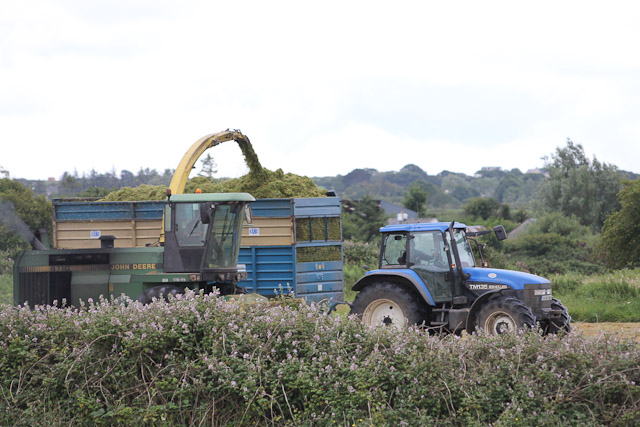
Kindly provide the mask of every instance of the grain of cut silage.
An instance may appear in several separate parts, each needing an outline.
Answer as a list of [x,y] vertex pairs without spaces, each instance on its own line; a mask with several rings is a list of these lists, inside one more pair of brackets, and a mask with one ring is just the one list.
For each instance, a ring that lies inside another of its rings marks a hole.
[[[256,199],[271,198],[320,197],[326,197],[326,191],[318,187],[310,178],[289,173],[285,173],[280,169],[272,171],[262,167],[252,146],[248,140],[238,142],[250,172],[239,178],[224,180],[211,180],[205,177],[198,177],[188,180],[185,189],[185,193],[195,193],[198,188],[204,193],[233,193],[240,192],[252,194]],[[159,186],[142,185],[134,188],[126,187],[108,194],[103,201],[125,201],[162,200],[166,199],[166,186]]]

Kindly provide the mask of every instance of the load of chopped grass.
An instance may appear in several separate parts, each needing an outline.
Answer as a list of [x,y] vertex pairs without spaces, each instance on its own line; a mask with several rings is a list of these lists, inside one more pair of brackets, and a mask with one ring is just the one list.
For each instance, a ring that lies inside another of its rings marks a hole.
[[124,187],[108,194],[100,201],[149,201],[162,200],[166,199],[166,186],[143,185],[134,188],[130,187]]
[[[239,178],[221,180],[211,179],[204,177],[195,177],[187,182],[184,193],[195,193],[198,188],[204,193],[249,193],[258,199],[269,198],[326,197],[326,190],[319,188],[310,178],[290,173],[285,173],[280,169],[272,171],[262,167],[254,150],[248,139],[241,140],[236,141],[240,147],[246,163],[249,168],[249,173]],[[142,185],[135,188],[123,188],[107,195],[103,201],[125,201],[162,200],[166,198],[166,187]]]
[[227,193],[242,192],[249,193],[256,198],[282,198],[305,197],[326,197],[326,191],[318,187],[310,178],[289,173],[285,173],[280,169],[273,171],[263,168],[259,174],[250,173],[239,178],[224,180],[213,181],[203,177],[197,177],[188,181],[185,190],[186,193],[194,193],[198,188],[204,193]]

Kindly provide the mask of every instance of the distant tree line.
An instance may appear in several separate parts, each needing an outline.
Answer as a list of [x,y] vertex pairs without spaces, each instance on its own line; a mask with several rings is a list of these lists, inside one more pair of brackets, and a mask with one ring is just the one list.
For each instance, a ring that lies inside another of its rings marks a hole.
[[59,180],[51,181],[18,179],[18,181],[37,194],[44,195],[48,198],[83,197],[102,197],[110,192],[125,187],[136,187],[143,184],[150,185],[163,185],[168,186],[175,170],[166,169],[161,173],[154,169],[142,168],[135,174],[127,170],[122,170],[118,175],[115,171],[100,173],[92,169],[90,172],[80,174],[76,171],[63,173]]

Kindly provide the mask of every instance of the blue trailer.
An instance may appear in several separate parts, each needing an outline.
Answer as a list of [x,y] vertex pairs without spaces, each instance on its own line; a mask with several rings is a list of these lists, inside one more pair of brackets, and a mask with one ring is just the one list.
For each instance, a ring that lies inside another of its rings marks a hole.
[[244,227],[239,259],[239,263],[246,265],[248,278],[239,283],[249,291],[270,297],[283,292],[292,292],[298,297],[317,302],[325,300],[336,301],[343,301],[343,252],[341,234],[341,206],[340,199],[336,197],[319,198],[267,199],[261,199],[252,203],[253,224]]

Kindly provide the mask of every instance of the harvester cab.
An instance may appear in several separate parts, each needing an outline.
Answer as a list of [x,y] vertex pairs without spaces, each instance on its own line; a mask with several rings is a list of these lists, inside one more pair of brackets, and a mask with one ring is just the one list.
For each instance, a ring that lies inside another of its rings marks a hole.
[[164,218],[165,248],[165,272],[175,273],[180,272],[200,272],[203,281],[229,281],[242,279],[241,277],[235,278],[242,226],[245,212],[249,207],[248,203],[255,200],[251,195],[243,193],[225,193],[221,194],[180,194],[170,196],[165,208]]
[[[446,223],[393,224],[381,228],[382,242],[378,269],[368,272],[352,288],[359,292],[352,306],[352,313],[358,314],[367,325],[391,325],[402,327],[408,324],[421,324],[434,329],[458,333],[464,330],[471,332],[481,328],[491,334],[498,334],[538,325],[546,332],[568,331],[570,327],[570,318],[565,307],[551,295],[551,284],[547,279],[524,272],[487,268],[479,244],[480,266],[476,262],[470,241],[491,231],[467,232],[467,225],[455,222]],[[506,238],[506,233],[501,225],[492,230],[500,241]]]

